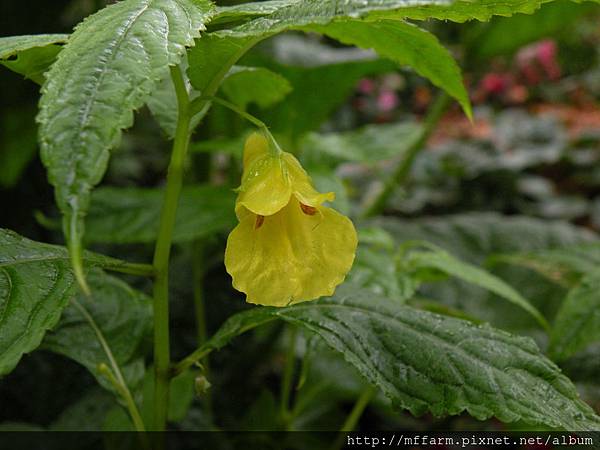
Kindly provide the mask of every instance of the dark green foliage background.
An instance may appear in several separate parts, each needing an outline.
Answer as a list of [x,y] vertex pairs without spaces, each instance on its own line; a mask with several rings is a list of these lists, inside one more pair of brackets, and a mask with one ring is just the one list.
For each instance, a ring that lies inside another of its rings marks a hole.
[[[440,125],[442,145],[428,145],[416,158],[407,182],[393,191],[383,214],[367,219],[359,214],[377,186],[419,138],[425,108],[417,105],[417,92],[435,93],[436,87],[400,66],[408,64],[467,105],[453,64],[431,73],[431,60],[419,60],[419,48],[406,50],[400,43],[421,33],[405,23],[402,33],[384,21],[378,27],[399,45],[390,45],[358,21],[340,22],[333,27],[316,23],[252,22],[240,30],[263,37],[277,29],[295,30],[279,39],[266,41],[243,57],[240,65],[263,67],[258,71],[238,68],[219,94],[236,103],[236,92],[258,76],[257,91],[273,86],[272,98],[257,106],[250,95],[239,103],[267,123],[287,150],[298,153],[318,188],[337,191],[334,207],[355,218],[361,241],[353,271],[333,298],[282,310],[250,308],[233,288],[223,266],[224,239],[235,223],[232,188],[239,182],[240,153],[249,125],[228,110],[215,106],[194,134],[186,170],[186,184],[212,183],[218,186],[185,188],[180,203],[171,268],[172,359],[178,361],[199,347],[192,300],[196,290],[205,298],[208,342],[201,348],[210,353],[210,396],[192,391],[197,368],[175,380],[169,414],[173,429],[338,429],[357,399],[373,383],[383,391],[374,395],[358,426],[364,429],[498,429],[539,428],[598,429],[600,397],[598,351],[600,191],[600,130],[571,139],[564,124],[527,111],[532,104],[569,104],[571,83],[585,91],[597,109],[600,93],[591,82],[600,72],[597,56],[600,37],[591,30],[600,7],[559,2],[546,6],[534,16],[498,17],[487,23],[420,22],[454,52],[474,94],[477,82],[493,66],[515,71],[510,59],[523,45],[552,35],[557,39],[566,80],[530,87],[529,103],[507,105],[501,96],[475,105],[475,127],[482,116],[501,138],[455,137],[448,130],[466,121],[457,103]],[[109,362],[72,303],[37,351],[25,355],[13,371],[0,380],[0,430],[22,424],[56,430],[131,429],[131,423],[97,364]],[[113,153],[103,184],[93,192],[83,241],[89,250],[124,260],[143,263],[151,260],[175,121],[164,117],[170,85],[162,83],[153,102],[136,111],[135,121]],[[0,225],[34,241],[65,244],[54,194],[38,154],[36,116],[40,86],[2,67],[0,81]],[[105,332],[145,420],[151,416],[151,318],[150,281],[128,275],[110,276],[94,268],[88,278],[104,304],[77,297]],[[0,36],[70,32],[76,23],[111,2],[86,0],[0,2]],[[385,114],[355,88],[362,78],[383,86],[392,72],[402,80],[395,88],[400,105]],[[286,344],[296,332],[291,419],[280,413],[279,397],[286,360]],[[200,90],[213,74],[203,66],[202,40],[188,53],[192,86]],[[49,249],[62,255],[56,264],[65,274],[66,289],[77,292],[63,250]],[[84,257],[89,267],[119,266],[91,252]],[[387,61],[336,41],[368,47],[378,44]],[[453,13],[440,7],[435,14],[461,19],[462,1]],[[218,41],[227,18],[208,27]],[[504,31],[517,23],[523,33],[510,39]],[[564,33],[557,16],[578,30],[575,34]],[[448,55],[429,41],[437,58],[447,63]],[[329,37],[304,37],[297,31],[323,32]],[[20,156],[3,160],[3,151]],[[486,7],[476,12],[486,19]],[[75,346],[78,338],[90,345]],[[502,363],[515,370],[502,372]],[[543,397],[544,407],[534,406]]]

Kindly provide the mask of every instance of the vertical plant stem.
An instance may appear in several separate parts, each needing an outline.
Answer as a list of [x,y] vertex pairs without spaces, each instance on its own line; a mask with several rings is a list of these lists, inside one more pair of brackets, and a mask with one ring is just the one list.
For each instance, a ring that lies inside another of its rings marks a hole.
[[[371,386],[365,389],[361,395],[357,400],[353,408],[340,429],[340,433],[347,433],[354,430],[364,411],[376,393],[375,387]],[[331,448],[331,450],[340,450],[344,445],[344,434],[340,434]]]
[[168,170],[165,194],[161,215],[158,238],[156,244],[153,263],[155,272],[154,295],[154,354],[155,376],[155,397],[153,430],[162,431],[166,427],[170,378],[169,314],[169,264],[173,231],[175,223],[177,207],[182,187],[184,164],[189,143],[190,131],[189,97],[180,68],[176,66],[171,68],[171,75],[175,88],[178,104],[178,120],[171,158]]
[[[206,269],[205,264],[205,254],[204,250],[205,244],[203,240],[199,239],[194,242],[193,249],[192,263],[193,277],[193,291],[195,312],[197,332],[197,344],[199,348],[205,343],[207,338],[206,319],[204,288],[204,278]],[[210,417],[212,411],[212,405],[211,390],[208,389],[204,397],[206,404],[206,409]],[[210,369],[208,355],[201,360],[204,369],[204,373],[207,378],[210,378]]]
[[295,361],[295,350],[297,338],[297,329],[293,327],[290,329],[288,345],[286,353],[286,359],[281,388],[281,404],[280,406],[281,416],[287,428],[290,414],[290,409],[289,405],[293,380]]
[[379,194],[363,213],[363,217],[371,217],[380,214],[384,209],[391,195],[398,186],[406,182],[410,173],[411,168],[415,158],[418,154],[425,146],[428,139],[436,127],[450,103],[450,97],[443,91],[441,91],[429,109],[426,116],[420,136],[408,149],[396,169],[386,181],[382,190]]

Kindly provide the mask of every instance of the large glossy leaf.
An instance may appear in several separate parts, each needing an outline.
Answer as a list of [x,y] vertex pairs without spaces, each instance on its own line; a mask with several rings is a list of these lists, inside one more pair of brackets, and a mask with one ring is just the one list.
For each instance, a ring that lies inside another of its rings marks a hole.
[[417,1],[403,0],[376,0],[367,2],[359,0],[350,0],[341,5],[333,0],[270,0],[262,2],[252,2],[229,7],[222,7],[218,9],[215,21],[225,22],[265,16],[261,22],[265,26],[268,21],[274,22],[270,25],[274,28],[284,26],[307,17],[325,22],[347,15],[361,16],[366,19],[381,17],[390,18],[401,18],[423,20],[432,18],[462,22],[474,19],[487,22],[492,16],[510,16],[520,13],[533,13],[543,4],[553,0],[510,0],[506,1],[494,0],[483,0],[479,1],[463,0],[452,1],[440,0],[421,0]]
[[67,42],[68,35],[62,34],[45,34],[43,35],[35,35],[15,36],[0,38],[0,64],[30,79],[39,84],[42,84],[44,80],[43,74],[55,60],[63,44]]
[[[74,278],[70,268],[68,254],[65,248],[31,241],[8,230],[0,229],[0,375],[10,372],[18,362],[24,353],[28,353],[38,346],[47,330],[55,326],[74,292]],[[114,264],[114,260],[86,253],[86,263],[91,266],[102,266]]]
[[[144,364],[139,358],[145,356],[139,351],[142,340],[149,334],[152,324],[152,304],[150,298],[132,289],[125,283],[98,270],[90,272],[88,278],[93,291],[93,296],[79,295],[65,310],[56,329],[46,335],[42,347],[66,356],[85,366],[98,380],[105,387],[112,388],[108,379],[99,370],[100,363],[112,368],[111,357],[119,365],[128,384],[133,385],[141,380],[144,373]],[[105,345],[109,348],[112,356],[108,355]]]
[[89,17],[78,26],[47,75],[48,82],[43,86],[39,117],[42,158],[48,170],[50,182],[54,185],[57,202],[64,216],[64,229],[79,278],[82,278],[80,264],[80,242],[84,230],[83,219],[88,208],[90,191],[101,179],[106,169],[109,157],[109,149],[119,141],[122,129],[132,126],[134,110],[140,107],[165,74],[165,67],[179,63],[186,47],[191,46],[213,11],[209,1],[173,0],[125,0],[108,7]]
[[[154,242],[158,233],[161,206],[163,195],[159,189],[127,188],[118,188],[106,187],[97,189],[92,196],[92,203],[87,220],[87,229],[86,242],[123,243],[147,243]],[[229,229],[235,224],[234,207],[235,194],[232,189],[209,186],[192,186],[183,189],[177,213],[177,219],[173,235],[174,242],[183,242]]]
[[218,7],[214,18],[212,22],[213,24],[222,23],[263,16],[274,13],[279,9],[303,0],[265,0],[267,1],[254,2],[250,2],[237,5]]
[[522,421],[532,425],[573,430],[596,430],[600,428],[600,420],[589,406],[580,400],[574,386],[551,361],[544,356],[531,339],[512,335],[488,326],[478,326],[466,321],[417,310],[347,285],[332,298],[285,308],[256,308],[232,317],[204,348],[209,349],[222,347],[235,335],[264,323],[270,318],[279,318],[307,329],[321,337],[329,347],[338,352],[370,382],[382,390],[395,406],[419,415],[428,411],[437,416],[458,414],[464,411],[481,420],[494,416],[505,422]]
[[563,360],[583,349],[591,343],[600,339],[600,273],[597,269],[584,277],[579,284],[570,291],[558,312],[551,332],[550,353],[556,360]]

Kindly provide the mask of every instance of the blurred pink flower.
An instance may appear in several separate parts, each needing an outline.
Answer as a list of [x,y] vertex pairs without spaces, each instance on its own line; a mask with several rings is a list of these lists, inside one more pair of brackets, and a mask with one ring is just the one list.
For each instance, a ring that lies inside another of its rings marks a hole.
[[554,80],[560,77],[561,71],[557,56],[557,47],[556,42],[550,39],[546,39],[529,45],[523,48],[517,53],[516,60],[519,69],[529,84],[537,84],[544,78]]
[[552,40],[545,40],[538,43],[537,48],[537,59],[545,71],[549,79],[556,79],[560,77],[561,71],[557,58],[557,44]]
[[486,94],[493,94],[497,95],[502,93],[509,87],[511,83],[511,79],[510,75],[506,74],[498,73],[489,73],[484,76],[480,83],[481,87]]
[[397,95],[394,91],[387,90],[380,93],[377,98],[377,105],[378,109],[382,112],[389,112],[395,109],[399,104],[399,99]]
[[375,84],[372,79],[366,78],[364,78],[359,81],[358,86],[358,90],[360,93],[368,95],[368,94],[372,94],[375,90]]

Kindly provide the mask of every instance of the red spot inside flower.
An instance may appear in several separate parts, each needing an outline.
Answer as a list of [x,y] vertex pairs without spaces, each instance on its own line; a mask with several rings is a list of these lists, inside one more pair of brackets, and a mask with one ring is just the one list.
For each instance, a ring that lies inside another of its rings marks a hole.
[[256,229],[260,228],[263,224],[265,219],[265,217],[261,215],[257,215],[256,219],[255,226],[254,228]]
[[316,214],[317,210],[315,207],[310,206],[300,203],[301,210],[306,214],[311,216]]

